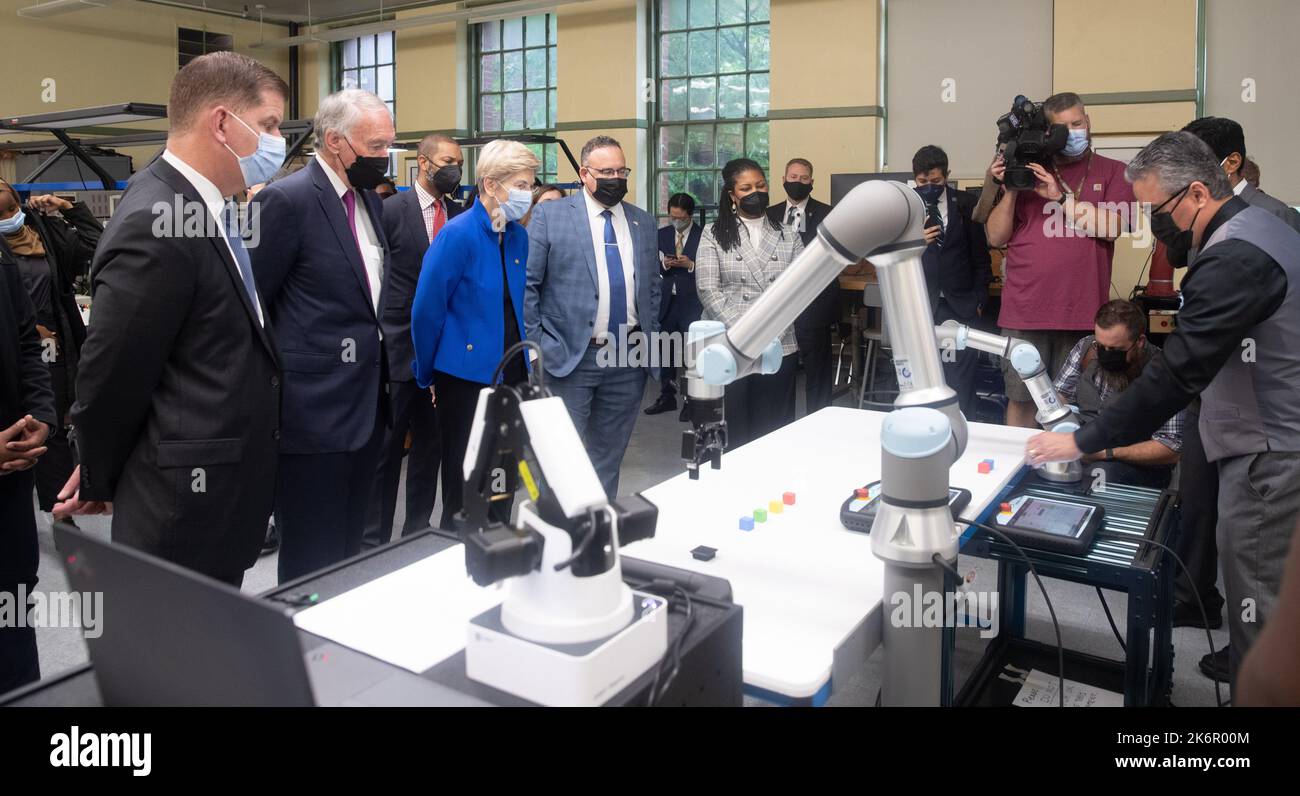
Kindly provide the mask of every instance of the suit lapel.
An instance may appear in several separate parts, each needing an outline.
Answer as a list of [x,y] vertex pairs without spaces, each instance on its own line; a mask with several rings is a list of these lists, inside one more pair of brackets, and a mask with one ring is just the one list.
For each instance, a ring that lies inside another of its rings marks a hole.
[[590,222],[587,213],[587,204],[581,188],[569,201],[572,210],[571,217],[578,235],[579,244],[587,263],[594,286],[599,285],[596,257],[593,245],[593,235]]
[[[268,335],[264,324],[253,306],[237,264],[226,241],[222,238],[209,235],[208,240],[215,250],[232,282],[232,287],[261,341],[274,361],[279,364],[278,354]],[[160,157],[148,166],[159,179],[184,198],[187,203],[193,203],[202,209],[205,224],[203,229],[209,229],[209,222],[224,235],[224,227],[221,219],[212,219],[206,205],[192,184],[166,160]],[[264,304],[262,305],[262,318],[268,317]],[[262,298],[258,293],[259,303]]]
[[944,232],[944,239],[939,249],[946,249],[950,240],[954,237],[959,218],[953,190],[947,187],[945,194],[947,221]]
[[329,227],[345,258],[351,267],[365,298],[366,305],[371,309],[373,315],[373,302],[370,290],[369,279],[362,261],[358,243],[352,233],[343,204],[332,183],[324,173],[321,165],[313,158],[308,167],[314,169],[313,180],[318,192],[317,197],[328,222]]

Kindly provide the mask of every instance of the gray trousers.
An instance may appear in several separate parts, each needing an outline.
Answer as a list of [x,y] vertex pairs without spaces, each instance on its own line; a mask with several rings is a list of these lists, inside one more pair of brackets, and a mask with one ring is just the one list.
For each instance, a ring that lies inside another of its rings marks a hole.
[[1216,535],[1226,594],[1225,606],[1230,635],[1230,669],[1234,692],[1239,664],[1275,608],[1289,548],[1300,512],[1300,452],[1264,452],[1219,460],[1219,496]]

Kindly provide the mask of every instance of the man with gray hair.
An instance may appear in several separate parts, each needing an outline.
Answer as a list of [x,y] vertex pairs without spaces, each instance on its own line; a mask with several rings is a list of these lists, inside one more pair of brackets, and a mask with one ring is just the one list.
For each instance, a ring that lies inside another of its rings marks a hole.
[[269,308],[269,321],[276,332],[282,354],[284,381],[275,525],[280,532],[279,575],[281,583],[345,559],[361,550],[363,527],[388,413],[386,390],[389,379],[384,334],[379,320],[384,274],[390,263],[380,201],[374,192],[388,169],[388,150],[395,138],[393,120],[385,104],[372,93],[350,88],[324,97],[314,121],[315,155],[307,167],[267,186],[253,198],[265,234],[251,254],[259,291]]
[[1188,131],[1161,135],[1134,158],[1125,171],[1138,200],[1151,205],[1153,234],[1169,248],[1171,262],[1186,261],[1189,267],[1181,286],[1183,301],[1178,326],[1165,345],[1163,361],[1152,364],[1094,420],[1073,434],[1042,433],[1027,441],[1028,459],[1033,463],[1067,460],[1143,439],[1199,394],[1202,400],[1199,429],[1208,462],[1217,464],[1219,479],[1219,518],[1216,535],[1225,582],[1231,646],[1230,671],[1234,683],[1239,662],[1273,612],[1300,503],[1300,345],[1300,235],[1279,218],[1236,197],[1210,147]]

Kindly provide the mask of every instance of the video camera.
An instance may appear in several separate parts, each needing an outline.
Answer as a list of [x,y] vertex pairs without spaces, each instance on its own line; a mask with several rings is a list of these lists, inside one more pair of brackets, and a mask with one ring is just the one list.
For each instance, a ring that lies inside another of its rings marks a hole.
[[1006,165],[1003,182],[1010,189],[1021,190],[1032,189],[1036,181],[1034,174],[1028,167],[1033,162],[1049,168],[1052,156],[1063,149],[1068,139],[1068,130],[1063,124],[1049,124],[1042,104],[1030,101],[1023,95],[1017,95],[1009,112],[997,118],[998,144],[1005,144],[1004,157]]

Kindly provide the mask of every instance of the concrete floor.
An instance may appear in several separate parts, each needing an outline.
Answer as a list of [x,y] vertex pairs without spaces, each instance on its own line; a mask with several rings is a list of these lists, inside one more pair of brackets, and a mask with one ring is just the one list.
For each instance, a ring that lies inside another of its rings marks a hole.
[[[674,412],[651,416],[640,415],[623,464],[619,493],[639,492],[681,472],[679,456],[681,425]],[[1115,659],[1123,657],[1093,588],[1057,580],[1045,579],[1061,627],[1061,636],[1066,648]],[[1213,706],[1216,702],[1212,682],[1201,674],[1195,664],[1209,650],[1203,629],[1181,628],[1174,630],[1174,685],[1172,701],[1177,705]],[[38,635],[42,671],[47,677],[87,661],[86,647],[78,629],[40,629]],[[857,675],[845,683],[836,683],[830,705],[873,705],[880,685],[880,653],[878,649]],[[38,514],[41,553],[39,590],[50,592],[67,589],[67,582],[53,548],[48,516]],[[1055,636],[1043,598],[1031,583],[1027,607],[1028,637],[1054,645]],[[243,591],[256,594],[276,586],[276,555],[262,557],[244,578]],[[958,636],[955,666],[960,684],[977,661],[984,644],[974,632]],[[991,590],[996,582],[996,564],[962,556],[958,570],[978,573],[974,588]],[[1127,610],[1124,594],[1105,592],[1122,634]],[[77,522],[83,529],[107,538],[110,524],[106,517],[85,517]],[[399,492],[395,525],[400,528],[405,516],[403,493]],[[1212,633],[1216,649],[1228,643],[1226,627]],[[657,395],[658,383],[649,383],[643,406],[649,405]],[[802,381],[798,391],[799,415],[803,414]],[[838,405],[853,405],[847,394],[836,401]],[[433,517],[440,517],[441,505],[437,505]],[[747,699],[747,705],[763,704]]]

